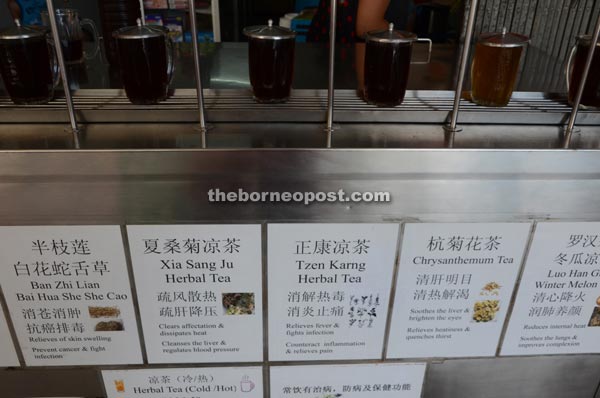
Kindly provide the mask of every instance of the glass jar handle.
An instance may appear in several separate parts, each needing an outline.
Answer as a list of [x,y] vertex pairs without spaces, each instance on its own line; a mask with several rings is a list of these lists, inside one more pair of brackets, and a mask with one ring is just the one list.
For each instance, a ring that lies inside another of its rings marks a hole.
[[54,42],[50,39],[47,39],[48,50],[51,61],[51,68],[53,83],[53,90],[57,87],[60,82],[60,68]]
[[89,55],[85,54],[85,59],[90,60],[90,59],[94,59],[98,54],[100,50],[100,46],[98,29],[93,21],[89,19],[83,19],[79,22],[81,26],[89,26],[91,30],[94,37],[94,41],[95,45],[92,54],[88,56]]
[[577,49],[577,44],[576,44],[572,47],[565,69],[565,73],[567,89],[567,92],[570,92],[570,85],[573,72],[573,60],[575,56]]
[[428,43],[428,54],[427,61],[423,62],[422,61],[416,62],[411,62],[411,64],[429,64],[431,59],[432,51],[432,40],[427,38],[422,38],[415,40],[418,42],[424,42]]
[[166,36],[167,58],[167,64],[168,84],[170,85],[174,76],[175,67],[174,64],[174,44],[170,36]]

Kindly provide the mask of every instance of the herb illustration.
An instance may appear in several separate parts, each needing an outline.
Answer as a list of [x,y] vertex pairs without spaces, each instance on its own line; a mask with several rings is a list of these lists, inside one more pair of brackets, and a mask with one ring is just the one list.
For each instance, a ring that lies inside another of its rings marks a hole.
[[600,327],[600,308],[599,306],[595,306],[592,315],[588,324],[588,327]]
[[103,321],[96,324],[95,329],[96,332],[102,332],[123,331],[124,327],[122,321],[118,320],[120,321]]
[[91,318],[117,318],[120,314],[120,309],[117,307],[107,307],[93,306],[89,306],[88,311]]
[[499,300],[486,300],[482,301],[479,301],[474,304],[473,320],[477,322],[489,322],[494,320],[497,312],[500,311]]
[[225,315],[253,315],[255,308],[255,298],[254,293],[224,293],[222,296],[222,301],[225,313]]

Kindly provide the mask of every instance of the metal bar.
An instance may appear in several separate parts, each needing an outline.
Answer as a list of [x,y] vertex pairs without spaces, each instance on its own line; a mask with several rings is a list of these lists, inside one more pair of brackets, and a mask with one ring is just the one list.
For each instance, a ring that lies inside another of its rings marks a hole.
[[189,5],[190,23],[194,58],[197,99],[199,118],[199,127],[201,135],[201,142],[202,148],[206,148],[206,135],[207,129],[205,113],[204,94],[202,85],[200,65],[200,57],[198,45],[198,36],[196,17],[196,9],[194,0],[189,0]]
[[70,123],[70,127],[73,139],[73,145],[75,149],[80,149],[79,132],[74,106],[69,84],[68,76],[59,34],[54,6],[52,0],[46,0],[52,35],[55,45],[55,49],[57,56],[66,102]]
[[537,226],[537,221],[534,221],[530,226],[527,242],[524,248],[517,276],[514,285],[513,292],[507,307],[507,311],[503,327],[502,328],[496,351],[496,356],[500,356],[500,355],[513,313],[525,269],[531,248],[534,239]]
[[460,104],[469,58],[470,48],[473,35],[473,29],[477,12],[478,0],[472,0],[470,5],[469,14],[461,59],[460,63],[458,79],[456,87],[453,108],[450,125],[446,127],[450,134],[448,142],[448,147],[452,148],[454,145],[455,134],[457,131],[457,126],[460,109]]
[[140,12],[140,17],[142,25],[146,25],[146,20],[144,3],[143,0],[139,0]]
[[489,31],[489,24],[487,21],[488,15],[491,13],[488,13],[488,0],[483,0],[483,4],[481,8],[480,18],[481,22],[481,26],[478,32],[481,33],[488,31]]
[[402,250],[402,245],[406,223],[402,222],[398,227],[398,238],[397,238],[393,273],[389,297],[388,311],[388,315],[385,328],[382,355],[382,360],[385,361],[387,357],[390,338],[390,334],[394,311],[394,305],[396,301],[397,281],[399,273],[400,261]]
[[12,340],[12,345],[17,356],[19,363],[21,367],[26,366],[26,364],[24,356],[23,351],[19,342],[17,332],[10,314],[9,308],[4,294],[0,286],[0,311],[4,317],[5,322]]
[[146,342],[146,336],[143,329],[139,303],[138,288],[134,277],[133,268],[133,262],[131,252],[129,237],[127,232],[127,228],[124,224],[119,226],[123,246],[127,273],[129,280],[129,285],[132,296],[132,301],[134,309],[134,313],[137,324],[137,328],[143,361],[144,365],[149,363]]
[[337,12],[337,4],[338,0],[331,0],[330,26],[329,59],[328,93],[327,116],[327,124],[326,128],[327,138],[327,148],[331,148],[333,128],[334,106],[335,96],[334,98],[335,68],[335,54],[336,34]]
[[221,42],[221,33],[220,16],[220,12],[219,1],[217,0],[211,0],[211,7],[213,28],[214,36],[214,41],[217,42]]
[[597,21],[594,33],[591,40],[590,47],[579,87],[573,104],[573,108],[565,133],[563,145],[563,149],[569,149],[571,144],[572,136],[579,110],[583,94],[588,77],[600,34],[600,16]]

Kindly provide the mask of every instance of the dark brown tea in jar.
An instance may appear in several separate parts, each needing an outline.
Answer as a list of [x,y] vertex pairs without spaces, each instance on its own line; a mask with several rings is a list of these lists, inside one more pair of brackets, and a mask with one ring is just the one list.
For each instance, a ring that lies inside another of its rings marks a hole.
[[368,102],[379,106],[392,107],[401,104],[405,95],[408,81],[412,51],[412,43],[390,43],[368,42],[366,46],[365,65],[365,81],[364,85],[365,91],[365,97]]
[[413,43],[419,40],[413,33],[394,30],[394,24],[390,23],[388,29],[368,32],[366,36],[366,45],[364,67],[364,93],[365,99],[368,103],[383,107],[393,107],[401,104],[405,96],[409,76]]
[[155,104],[167,98],[170,82],[173,72],[173,47],[166,28],[160,27],[144,26],[138,18],[138,25],[117,30],[113,34],[116,43],[121,73],[122,82],[128,98],[133,104],[144,105]]
[[65,40],[62,44],[63,55],[66,63],[76,63],[80,61],[84,58],[83,47],[83,40]]
[[117,47],[123,84],[128,98],[134,104],[144,105],[157,103],[167,98],[169,82],[167,54],[165,39],[161,37],[150,37],[152,38],[117,40]]
[[0,40],[0,71],[7,91],[14,103],[23,105],[30,104],[44,104],[53,98],[53,77],[49,47],[45,37],[35,39],[9,40]]
[[[581,101],[581,105],[591,107],[600,108],[600,72],[600,46],[597,45],[584,89]],[[579,88],[590,48],[591,39],[583,37],[580,37],[578,41],[572,70],[570,80],[568,98],[571,104],[574,102]]]
[[290,96],[294,72],[295,42],[296,33],[289,29],[273,25],[273,21],[269,20],[268,26],[254,26],[245,28],[244,33],[249,39],[249,74],[255,100],[261,103],[280,103],[288,100]]
[[290,39],[278,40],[271,40],[249,39],[249,53],[250,81],[252,86],[255,99],[259,102],[266,103],[273,103],[284,102],[289,99],[291,91],[294,69],[294,63],[295,41]]

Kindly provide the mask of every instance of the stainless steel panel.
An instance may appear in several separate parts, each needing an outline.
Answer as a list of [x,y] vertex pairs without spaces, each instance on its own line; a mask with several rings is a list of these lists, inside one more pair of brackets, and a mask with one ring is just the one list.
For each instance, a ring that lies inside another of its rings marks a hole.
[[[239,221],[366,221],[371,222],[438,221],[600,220],[600,202],[594,200],[600,193],[600,158],[597,151],[490,150],[326,149],[310,150],[213,150],[65,151],[3,151],[0,155],[0,225],[27,224],[179,223]],[[424,398],[514,397],[592,398],[599,381],[600,355],[595,355],[450,360],[431,364],[425,384]],[[102,390],[93,368],[67,370],[45,369],[0,371],[1,397],[51,396],[70,395],[92,397],[102,396]],[[390,191],[394,201],[386,204],[333,204],[308,206],[283,204],[209,204],[206,195],[209,188],[258,190],[321,191],[344,189],[348,191]],[[457,135],[465,143],[483,133],[474,129]],[[414,134],[436,134],[436,131],[414,130]],[[349,134],[360,135],[358,129]]]
[[[4,152],[0,158],[2,181],[0,185],[0,222],[6,224],[84,223],[189,222],[236,220],[387,220],[420,219],[439,221],[553,219],[600,220],[600,202],[590,199],[600,196],[600,157],[596,151],[461,150],[335,149],[331,150],[284,150],[128,151]],[[292,206],[288,204],[209,204],[206,192],[211,188],[256,190],[317,191],[390,191],[393,203],[317,204],[310,206]]]
[[[122,124],[113,123],[83,125],[82,145],[84,149],[193,149],[202,147],[201,137],[195,125],[182,123]],[[231,123],[214,123],[208,135],[208,149],[295,148],[325,148],[326,136],[321,123],[255,123],[251,124]],[[437,126],[416,124],[353,123],[339,125],[333,134],[333,148],[445,148],[445,132],[442,125]],[[490,149],[560,149],[562,128],[557,126],[499,125],[463,125],[463,130],[456,135],[455,148]],[[19,125],[0,125],[0,150],[22,150],[71,149],[71,141],[62,124]],[[576,149],[600,149],[599,127],[581,127],[573,140]]]
[[594,398],[598,380],[598,369],[600,369],[600,356],[569,356],[567,357],[516,358],[455,360],[430,365],[424,398],[461,398],[466,397],[505,398],[509,397],[530,398],[546,397],[557,398]]

